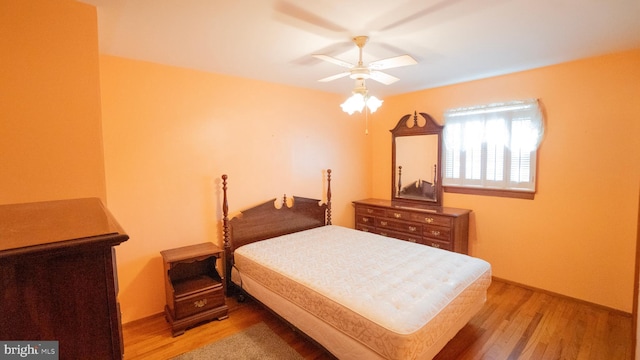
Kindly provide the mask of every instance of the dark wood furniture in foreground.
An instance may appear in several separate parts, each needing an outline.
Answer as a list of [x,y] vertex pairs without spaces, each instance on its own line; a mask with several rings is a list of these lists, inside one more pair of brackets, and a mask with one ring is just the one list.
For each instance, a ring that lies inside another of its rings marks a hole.
[[356,229],[413,242],[460,253],[468,254],[468,238],[469,216],[470,210],[414,204],[410,205],[402,205],[388,200],[374,199],[365,199],[353,202],[355,206],[355,223]]
[[59,341],[59,359],[120,359],[124,356],[119,307],[117,299],[118,289],[114,247],[129,238],[97,198],[89,198],[21,204],[0,205],[0,339],[15,341]]
[[[225,262],[223,250],[208,242],[199,244],[161,251],[163,257],[166,300],[165,313],[166,319],[171,325],[173,336],[182,335],[186,329],[206,321],[217,319],[221,320],[228,318],[228,308],[225,301],[226,285],[220,274],[225,274],[224,267]],[[219,257],[223,270],[219,273],[216,267],[216,261]]]

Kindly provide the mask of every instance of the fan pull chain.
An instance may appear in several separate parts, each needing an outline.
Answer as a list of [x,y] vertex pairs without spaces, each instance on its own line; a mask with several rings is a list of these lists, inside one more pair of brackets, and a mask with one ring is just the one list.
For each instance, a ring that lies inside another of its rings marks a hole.
[[368,129],[368,115],[369,111],[368,107],[365,107],[365,135],[367,135],[369,134]]

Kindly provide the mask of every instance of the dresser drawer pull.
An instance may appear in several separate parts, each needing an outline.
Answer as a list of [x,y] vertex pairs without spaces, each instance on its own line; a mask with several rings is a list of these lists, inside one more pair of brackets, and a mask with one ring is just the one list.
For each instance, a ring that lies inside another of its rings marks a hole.
[[430,217],[426,217],[428,218],[425,218],[425,222],[426,222],[430,224],[435,221],[434,220],[434,219]]
[[440,244],[434,243],[432,241],[431,246],[435,248],[440,248]]
[[413,226],[409,226],[409,228],[408,228],[411,232],[415,232],[417,229],[417,227]]
[[387,221],[382,221],[380,222],[382,226],[387,226],[388,222],[387,224]]
[[363,222],[367,223],[369,220],[368,218],[364,217],[362,219]]
[[432,229],[431,234],[435,236],[439,236],[440,235],[440,231],[434,230],[433,231]]
[[198,308],[202,308],[203,307],[207,304],[207,300],[205,299],[200,300],[194,301],[194,307]]
[[367,211],[367,213],[372,214],[374,212],[373,209],[366,209]]
[[380,232],[379,235],[386,236],[388,236],[388,234],[384,232]]
[[395,218],[399,218],[398,219],[402,217],[402,214],[400,213],[395,213],[393,214]]

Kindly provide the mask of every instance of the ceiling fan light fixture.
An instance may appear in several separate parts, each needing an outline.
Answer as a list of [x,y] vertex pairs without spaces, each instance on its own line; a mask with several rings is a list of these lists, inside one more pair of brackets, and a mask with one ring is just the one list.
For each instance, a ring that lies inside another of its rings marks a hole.
[[370,113],[374,113],[382,104],[383,101],[374,96],[370,96],[365,93],[354,92],[352,96],[347,99],[344,103],[340,105],[343,111],[351,115],[355,112],[362,112],[365,106],[368,108]]
[[366,105],[371,113],[373,113],[382,105],[383,101],[379,99],[375,96],[369,96],[366,100]]
[[351,115],[356,111],[362,112],[365,105],[365,97],[360,93],[355,93],[348,98],[345,102],[340,105],[343,111]]

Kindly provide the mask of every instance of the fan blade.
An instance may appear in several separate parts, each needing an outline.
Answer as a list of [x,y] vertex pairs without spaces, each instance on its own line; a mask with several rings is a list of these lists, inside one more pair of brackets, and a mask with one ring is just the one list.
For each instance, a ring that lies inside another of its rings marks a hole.
[[370,71],[370,79],[377,81],[386,85],[392,84],[393,83],[399,80],[400,79],[382,72],[373,70],[374,71]]
[[341,73],[334,75],[318,80],[320,82],[327,82],[344,77],[350,75],[350,72],[344,72],[342,73]]
[[328,30],[334,33],[342,33],[348,31],[344,27],[331,21],[321,17],[303,8],[286,1],[278,1],[274,6],[274,8],[277,12],[322,29]]
[[354,65],[345,61],[344,61],[330,56],[318,54],[311,55],[318,59],[326,61],[342,67],[348,68],[352,68]]
[[417,61],[408,55],[402,55],[394,57],[375,61],[369,64],[369,68],[373,70],[381,70],[400,67],[405,66],[417,64]]

